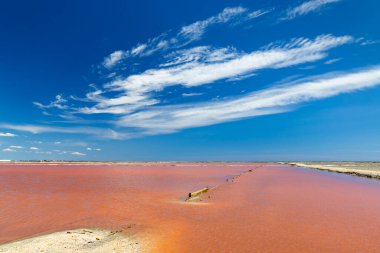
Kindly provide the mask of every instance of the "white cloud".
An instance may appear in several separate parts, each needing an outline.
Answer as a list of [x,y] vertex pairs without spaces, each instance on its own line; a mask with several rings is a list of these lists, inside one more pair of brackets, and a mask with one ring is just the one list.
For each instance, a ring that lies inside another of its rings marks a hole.
[[[327,78],[321,82],[294,84],[283,87],[277,87],[249,94],[237,99],[223,99],[223,102],[209,102],[163,106],[158,93],[172,86],[180,86],[184,89],[221,81],[238,80],[256,75],[263,70],[283,68],[317,61],[326,57],[330,49],[355,41],[353,37],[347,36],[322,35],[313,39],[303,38],[298,38],[285,42],[278,42],[272,43],[258,50],[250,52],[240,52],[231,47],[223,48],[215,48],[208,46],[200,46],[182,50],[176,50],[172,53],[167,55],[162,63],[157,63],[156,67],[131,75],[123,77],[117,77],[102,87],[91,86],[94,90],[86,94],[85,98],[75,98],[88,106],[68,108],[70,114],[90,114],[103,113],[114,114],[108,123],[120,130],[107,129],[92,127],[61,127],[37,125],[20,125],[0,124],[0,127],[34,133],[50,133],[87,134],[110,139],[125,139],[150,134],[168,133],[191,127],[204,126],[242,118],[282,112],[288,110],[288,106],[307,101],[317,99],[317,92],[309,94],[305,91],[310,89],[326,93],[326,90],[318,90],[317,85],[333,82]],[[183,97],[202,95],[202,93],[181,92]],[[134,50],[136,54],[146,49],[142,44]],[[297,93],[294,87],[298,88],[303,92]],[[345,86],[345,92],[351,90]],[[88,151],[97,150],[89,147]],[[342,93],[338,92],[330,96]]]
[[99,95],[92,96],[92,102],[96,102],[96,105],[91,107],[84,107],[75,109],[75,113],[88,114],[104,113],[115,114],[125,113],[132,112],[138,108],[156,104],[158,100],[150,98],[150,96],[146,94],[136,93],[130,91],[127,96],[122,94],[118,96],[111,98]]
[[[156,106],[147,108],[134,113],[120,116],[114,124],[122,131],[116,138],[129,138],[155,134],[171,133],[187,128],[205,126],[225,122],[263,115],[285,112],[294,109],[294,106],[302,103],[356,91],[376,86],[380,84],[380,66],[370,68],[357,71],[342,73],[332,73],[325,75],[291,82],[250,93],[241,97],[228,99],[221,101],[173,105],[167,106]],[[26,129],[21,126],[12,126],[17,128],[17,130]],[[42,131],[47,127],[39,126],[38,128]],[[130,131],[129,134],[123,134],[126,130]],[[65,131],[63,132],[70,133],[72,131]],[[4,127],[3,123],[0,127]]]
[[119,126],[128,127],[135,127],[139,128],[147,134],[171,133],[186,128],[204,126],[250,117],[284,112],[292,109],[289,107],[305,102],[321,99],[372,87],[380,84],[380,66],[351,73],[337,74],[332,74],[317,78],[266,89],[261,91],[254,92],[242,97],[221,102],[212,102],[193,104],[155,107],[151,109],[122,117],[118,123]]
[[189,25],[182,27],[178,35],[181,37],[187,38],[189,42],[192,41],[200,39],[205,32],[208,27],[214,24],[222,23],[226,23],[228,22],[233,18],[247,11],[247,9],[242,7],[226,7],[222,12],[217,15],[201,21],[198,21]]
[[287,16],[282,19],[292,19],[298,16],[305,15],[311,12],[313,12],[319,9],[328,4],[339,2],[341,0],[311,0],[306,2],[305,2],[287,11],[286,15]]
[[351,42],[353,38],[349,36],[344,36],[336,37],[329,35],[322,35],[313,40],[302,38],[294,40],[283,46],[261,51],[256,51],[233,58],[226,61],[208,64],[204,63],[191,63],[170,68],[151,69],[139,74],[129,76],[125,79],[117,80],[109,84],[108,87],[121,90],[134,91],[138,93],[147,92],[155,90],[161,90],[163,87],[180,84],[187,87],[196,86],[239,75],[266,68],[280,68],[307,62],[315,61],[325,57],[325,52],[332,48]]
[[15,149],[24,149],[24,147],[22,146],[11,146],[8,148]]
[[[177,31],[164,33],[143,43],[138,44],[128,50],[118,50],[106,57],[103,62],[104,68],[111,69],[116,66],[121,67],[114,70],[108,82],[101,87],[91,86],[94,90],[86,94],[85,98],[74,98],[75,102],[81,102],[79,106],[68,106],[67,100],[58,94],[55,100],[46,105],[34,101],[37,107],[44,110],[52,108],[63,110],[68,117],[84,117],[89,118],[88,114],[114,114],[106,116],[112,119],[105,124],[110,124],[118,130],[89,127],[61,127],[38,125],[20,125],[0,124],[6,128],[34,133],[52,133],[87,134],[116,139],[128,138],[140,135],[175,132],[185,128],[203,126],[244,118],[288,111],[289,107],[300,103],[332,96],[366,87],[366,81],[359,84],[356,77],[360,76],[368,79],[368,86],[374,85],[371,78],[377,78],[377,68],[356,73],[338,75],[275,87],[251,93],[242,97],[217,101],[187,104],[179,103],[174,105],[166,106],[160,104],[170,104],[171,101],[161,101],[162,93],[171,91],[169,87],[178,86],[178,94],[184,97],[198,96],[204,93],[183,92],[187,88],[220,82],[236,81],[257,75],[261,71],[282,68],[313,62],[326,58],[330,49],[356,41],[350,36],[321,35],[313,39],[303,38],[294,39],[289,42],[280,42],[272,43],[258,50],[247,52],[238,51],[233,47],[218,48],[210,46],[198,46],[185,49],[181,48],[192,42],[201,39],[209,28],[218,24],[227,24],[232,25],[259,17],[273,10],[262,10],[252,11],[240,6],[226,8],[218,14],[182,27]],[[150,68],[140,71],[127,69],[130,75],[119,73],[125,65],[124,60],[152,55],[157,52],[168,52],[172,52],[163,56],[163,60],[152,63]],[[287,11],[285,19],[290,19],[316,11],[324,6],[341,0],[309,0]],[[66,151],[70,154],[85,155],[78,152]],[[333,64],[334,60],[325,61],[325,64]],[[88,152],[98,149],[87,147]],[[341,81],[347,82],[342,86]]]
[[53,143],[56,145],[59,145],[63,142],[57,141]]
[[60,127],[41,125],[22,125],[12,124],[0,123],[1,128],[11,129],[35,134],[46,133],[54,133],[77,134],[82,134],[91,135],[95,136],[99,138],[110,139],[120,139],[127,138],[130,134],[125,132],[121,133],[112,129],[91,127],[82,126],[84,127]]
[[123,58],[124,57],[128,55],[128,52],[122,51],[123,50],[119,50],[112,53],[104,59],[103,65],[107,68],[111,68],[121,61]]
[[[289,42],[276,42],[254,51],[243,52],[231,47],[199,46],[183,49],[183,47],[194,41],[201,39],[212,26],[219,24],[227,24],[231,26],[257,18],[271,11],[267,10],[250,11],[242,7],[228,7],[218,14],[182,27],[177,31],[165,33],[126,50],[115,51],[104,59],[103,66],[112,72],[107,78],[108,82],[102,86],[91,85],[93,90],[87,93],[84,98],[70,97],[73,101],[71,105],[62,95],[57,95],[54,101],[45,105],[38,102],[33,103],[42,110],[53,109],[63,110],[62,117],[77,124],[86,124],[90,127],[82,126],[59,127],[50,125],[28,125],[0,124],[4,128],[33,133],[51,133],[84,134],[105,138],[118,139],[130,138],[143,135],[175,132],[186,128],[204,126],[256,116],[284,112],[301,103],[320,99],[377,85],[379,81],[379,67],[350,73],[336,74],[290,83],[247,94],[241,97],[229,98],[217,101],[186,104],[182,103],[167,105],[172,103],[171,99],[164,96],[165,91],[181,96],[172,100],[177,102],[184,97],[199,96],[208,88],[214,88],[210,84],[223,81],[228,85],[234,85],[228,81],[236,81],[260,74],[260,72],[305,64],[302,68],[310,68],[311,63],[326,58],[330,49],[356,41],[350,36],[321,35],[313,39],[303,38],[294,39]],[[290,19],[310,13],[338,0],[312,0],[303,3],[287,11],[285,19]],[[131,65],[127,73],[122,73],[128,60],[151,55],[158,52],[166,52],[147,64]],[[106,122],[92,121],[102,126],[109,125],[118,130],[91,127],[88,114],[99,114],[109,114]],[[198,88],[202,93],[191,92],[190,87],[207,85],[204,89]],[[59,151],[74,155],[86,155],[76,151]],[[100,149],[83,146],[81,150],[100,151]],[[332,64],[336,58],[323,63]],[[148,68],[136,71],[148,65]],[[111,70],[115,66],[120,67]],[[58,145],[62,142],[54,142]]]
[[[247,8],[239,7],[228,7],[218,14],[210,17],[204,20],[197,21],[189,25],[181,27],[179,32],[170,37],[166,32],[152,39],[150,39],[145,43],[141,43],[129,50],[118,50],[112,53],[104,59],[103,64],[106,68],[110,69],[114,67],[124,59],[131,57],[138,57],[149,56],[157,52],[173,48],[180,48],[192,42],[200,39],[210,26],[218,24],[225,24],[247,12]],[[250,19],[255,18],[254,15],[259,16],[266,13],[258,11],[247,14]]]
[[136,56],[141,54],[147,47],[147,45],[145,44],[140,44],[136,46],[137,47],[132,48],[131,53],[132,56]]
[[76,152],[71,152],[71,155],[82,156],[86,156],[86,154],[80,152],[74,151]]
[[182,96],[184,97],[188,97],[199,96],[203,95],[203,93],[183,93]]
[[6,148],[1,151],[6,152],[16,152],[16,150],[14,149],[8,148]]
[[13,137],[18,136],[12,133],[1,133],[0,131],[0,137]]
[[343,59],[339,58],[333,58],[335,59],[331,59],[324,62],[324,64],[329,65],[337,62]]
[[[59,150],[58,150],[52,150],[56,153],[60,155],[67,155],[82,156],[86,156],[87,154],[76,151]],[[94,150],[96,149],[91,149]],[[50,153],[52,153],[51,151]]]
[[236,49],[231,47],[227,48],[213,48],[209,46],[200,46],[187,49],[174,51],[166,56],[167,60],[166,62],[159,65],[161,67],[167,67],[179,65],[187,63],[191,63],[200,62],[207,63],[220,62],[235,58],[239,56],[239,54]]
[[379,44],[380,42],[380,40],[370,40],[363,38],[365,37],[361,37],[356,40],[361,46],[366,46],[370,45]]
[[52,133],[56,132],[65,133],[74,133],[78,132],[76,129],[50,126],[36,125],[24,125],[8,124],[0,123],[0,127],[5,128],[21,131],[28,132],[35,134],[42,133]]
[[271,44],[262,50],[244,54],[235,52],[236,50],[228,48],[211,50],[210,47],[198,47],[179,51],[171,57],[171,61],[165,63],[165,67],[149,69],[139,74],[130,75],[123,79],[119,78],[105,85],[105,89],[112,92],[119,91],[120,93],[117,97],[109,98],[103,95],[104,91],[97,90],[86,95],[89,101],[97,102],[93,107],[87,107],[77,108],[75,113],[90,114],[100,113],[121,114],[131,113],[139,109],[159,103],[159,101],[151,97],[152,92],[162,91],[165,87],[180,85],[187,87],[199,86],[220,80],[232,78],[241,78],[252,76],[252,72],[267,69],[271,69],[282,68],[304,63],[317,61],[327,56],[327,50],[353,41],[353,38],[349,36],[341,36],[337,37],[330,35],[322,35],[312,40],[304,38],[298,38],[284,44]]
[[101,149],[99,148],[93,148],[87,147],[86,150],[91,151],[101,151]]
[[42,103],[38,102],[33,102],[34,105],[41,109],[57,108],[58,109],[66,109],[69,107],[66,104],[67,100],[62,97],[62,95],[56,95],[56,99],[47,105],[43,105]]
[[[166,87],[180,85],[186,88],[208,84],[221,80],[230,81],[251,77],[261,70],[282,68],[315,61],[325,58],[328,50],[355,41],[351,36],[343,36],[321,35],[314,39],[298,38],[286,43],[280,42],[272,43],[261,49],[250,53],[242,53],[233,48],[213,48],[206,46],[196,47],[185,50],[178,50],[168,55],[164,64],[158,64],[159,67],[146,70],[144,72],[116,79],[105,85],[102,89],[92,86],[95,90],[87,93],[85,99],[77,99],[81,102],[90,103],[92,105],[74,108],[70,108],[70,113],[83,114],[91,114],[104,113],[116,115],[116,119],[110,122],[119,122],[120,117],[131,118],[157,112],[149,108],[156,107],[162,102],[155,96],[155,92],[163,91]],[[111,139],[121,139],[134,137],[141,133],[133,131],[127,133],[123,131],[117,132],[111,129],[106,129],[90,127],[60,127],[29,125],[11,125],[9,129],[39,133],[54,132],[80,134],[84,133]],[[182,96],[191,96],[196,94],[184,92]],[[5,126],[0,123],[0,127]]]
[[255,10],[257,11],[250,12],[247,16],[248,19],[255,19],[266,14],[271,12],[273,10]]
[[39,150],[39,148],[35,147],[30,147],[30,150]]

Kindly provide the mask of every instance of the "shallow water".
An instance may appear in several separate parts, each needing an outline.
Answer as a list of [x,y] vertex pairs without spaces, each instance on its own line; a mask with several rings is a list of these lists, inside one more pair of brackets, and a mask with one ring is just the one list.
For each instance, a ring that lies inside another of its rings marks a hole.
[[[269,164],[221,164],[168,164],[123,166],[119,165],[56,165],[0,165],[0,242],[6,242],[46,232],[84,227],[101,227],[113,229],[123,229],[129,233],[142,232],[155,236],[153,252],[376,252],[380,246],[380,181],[371,180],[351,176]],[[182,201],[188,193],[206,186],[217,187],[203,196],[201,204],[187,204]],[[231,178],[253,168],[253,173],[244,173],[232,182]]]

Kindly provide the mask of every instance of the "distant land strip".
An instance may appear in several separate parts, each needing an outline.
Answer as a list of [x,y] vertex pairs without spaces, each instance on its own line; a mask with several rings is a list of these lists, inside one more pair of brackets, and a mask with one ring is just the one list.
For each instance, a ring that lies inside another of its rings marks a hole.
[[281,162],[281,164],[285,164],[293,166],[310,168],[332,172],[343,173],[358,176],[370,178],[380,179],[380,162],[350,162],[346,163],[342,162],[335,162],[329,163],[323,162],[314,162],[316,163],[306,162],[303,163],[299,162]]

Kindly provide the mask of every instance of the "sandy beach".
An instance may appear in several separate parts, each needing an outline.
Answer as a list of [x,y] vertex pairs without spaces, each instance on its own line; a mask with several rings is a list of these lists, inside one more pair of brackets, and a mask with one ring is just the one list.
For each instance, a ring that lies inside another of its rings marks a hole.
[[75,252],[88,253],[93,252],[98,253],[109,252],[115,253],[128,252],[135,253],[142,252],[142,247],[148,247],[143,244],[143,240],[139,238],[123,235],[121,230],[117,231],[112,231],[101,229],[76,229],[66,231],[56,232],[9,243],[0,245],[0,253],[6,253],[19,252],[19,253],[42,252]]
[[[380,230],[380,201],[374,201],[380,197],[380,181],[314,170],[302,170],[286,165],[263,163],[224,163],[182,164],[168,163],[164,164],[138,165],[58,165],[54,166],[22,164],[0,165],[0,223],[2,228],[0,232],[0,252],[196,252],[376,252],[380,244],[378,237]],[[202,191],[193,201],[185,201],[191,192],[195,193],[207,186],[208,191]]]

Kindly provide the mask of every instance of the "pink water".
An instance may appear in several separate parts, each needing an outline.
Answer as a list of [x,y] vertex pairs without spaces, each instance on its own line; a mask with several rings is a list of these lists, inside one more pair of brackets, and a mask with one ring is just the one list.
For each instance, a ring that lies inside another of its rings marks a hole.
[[[154,243],[153,252],[378,252],[380,245],[380,181],[338,174],[267,164],[157,164],[125,166],[117,165],[0,165],[0,242],[7,242],[25,237],[48,232],[83,227],[95,227],[115,229],[122,229],[128,233],[144,233],[151,236]],[[203,196],[201,204],[186,204],[183,200],[189,191],[197,190],[206,186],[218,186]],[[243,174],[234,180],[225,181],[239,174]],[[251,173],[246,171],[253,169]]]

